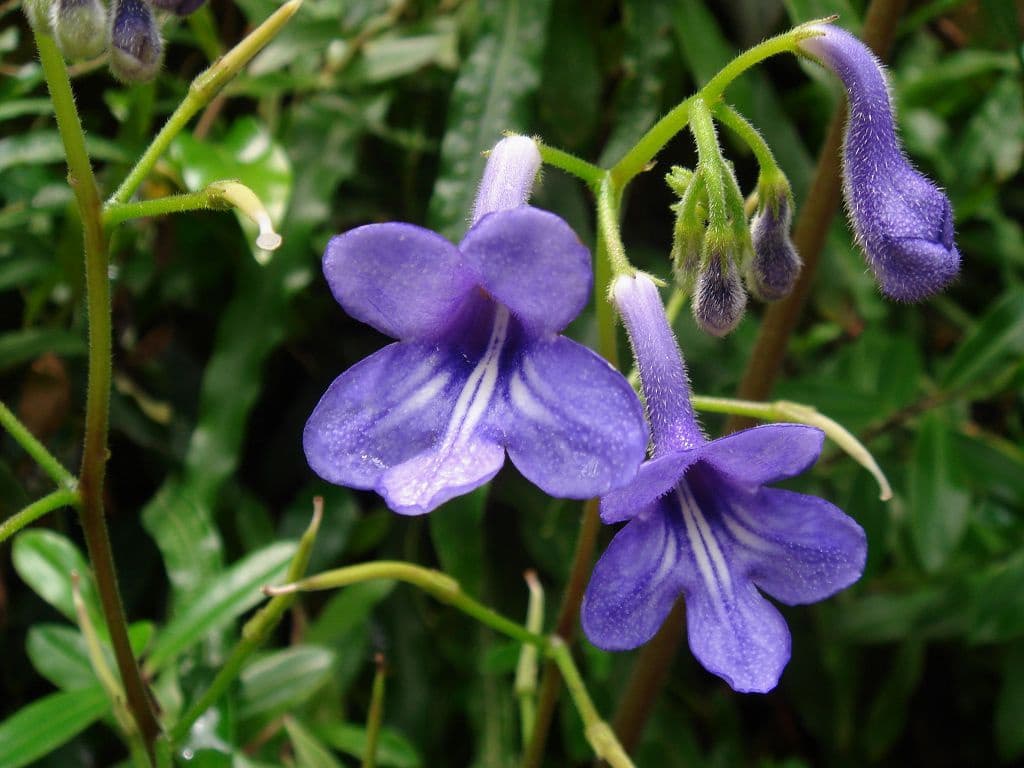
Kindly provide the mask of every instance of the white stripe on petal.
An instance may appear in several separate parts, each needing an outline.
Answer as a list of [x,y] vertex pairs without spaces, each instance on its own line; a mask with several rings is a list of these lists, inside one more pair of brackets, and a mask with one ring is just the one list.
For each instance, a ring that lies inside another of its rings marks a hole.
[[679,502],[687,535],[698,569],[716,608],[720,613],[724,611],[726,602],[732,602],[732,589],[731,575],[728,564],[710,526],[687,483],[683,480],[676,486],[676,496]]

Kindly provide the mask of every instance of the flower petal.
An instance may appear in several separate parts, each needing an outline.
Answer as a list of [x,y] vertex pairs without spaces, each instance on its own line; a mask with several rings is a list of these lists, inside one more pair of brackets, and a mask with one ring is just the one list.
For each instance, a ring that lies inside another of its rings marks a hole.
[[504,462],[504,453],[497,436],[483,427],[497,385],[496,361],[489,372],[483,360],[474,368],[459,352],[422,344],[399,343],[390,345],[351,368],[334,381],[313,412],[304,430],[304,447],[311,469],[331,483],[379,491],[393,510],[405,514],[421,514],[491,479]]
[[749,577],[765,592],[786,604],[795,605],[822,600],[849,586],[861,577],[865,563],[867,543],[864,531],[855,521],[829,502],[817,497],[778,489],[765,488],[754,494],[725,493],[728,510],[722,514],[722,521],[747,560]]
[[505,376],[504,407],[499,417],[510,458],[524,476],[552,496],[569,498],[587,498],[603,494],[632,480],[644,456],[647,443],[647,431],[640,402],[624,377],[603,359],[585,347],[563,337],[531,343],[524,349],[516,365]]
[[703,459],[744,486],[763,485],[798,475],[812,465],[820,453],[825,434],[817,428],[798,424],[770,424],[755,427],[717,439],[706,446]]
[[624,487],[613,491],[601,497],[600,506],[600,514],[603,521],[608,524],[620,522],[630,519],[645,507],[673,489],[683,476],[688,467],[700,459],[703,452],[699,449],[673,452],[647,461],[640,468],[635,479]]
[[776,609],[761,596],[744,570],[744,563],[736,558],[736,547],[723,528],[718,511],[709,505],[708,488],[696,484],[692,490],[688,480],[680,484],[674,497],[665,500],[680,517],[672,519],[681,554],[678,570],[686,600],[688,637],[692,652],[706,668],[726,680],[733,689],[742,692],[766,692],[774,688],[790,655],[790,635],[783,619]]
[[332,238],[324,254],[323,270],[334,297],[350,315],[392,337],[407,340],[438,339],[456,317],[477,277],[454,245],[430,230],[404,223],[384,223],[362,226]]
[[463,255],[482,275],[482,284],[496,299],[506,305],[532,334],[561,331],[578,315],[589,299],[592,285],[592,270],[589,252],[566,222],[554,214],[524,205],[514,209],[499,211],[485,216],[468,231],[460,246]]
[[679,555],[677,539],[662,508],[663,503],[650,506],[619,531],[596,564],[583,599],[581,616],[584,632],[593,644],[606,650],[625,650],[638,647],[653,637],[667,616],[680,592],[677,570]]

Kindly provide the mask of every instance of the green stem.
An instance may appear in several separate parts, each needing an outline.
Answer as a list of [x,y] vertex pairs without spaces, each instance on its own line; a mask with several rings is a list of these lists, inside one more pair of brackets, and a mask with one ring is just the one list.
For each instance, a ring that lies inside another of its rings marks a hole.
[[597,189],[607,172],[603,169],[567,152],[538,142],[538,146],[543,162],[576,176],[587,184],[592,189]]
[[[519,703],[520,717],[521,741],[525,750],[531,741],[536,712],[537,674],[538,670],[537,659],[537,647],[524,644],[521,649],[516,671],[514,689]],[[544,607],[544,592],[535,572],[529,571],[524,575],[529,591],[526,628],[537,635],[543,631]]]
[[724,125],[736,134],[752,151],[757,161],[762,176],[782,175],[777,162],[769,146],[757,129],[729,104],[719,103],[714,110],[714,116]]
[[213,206],[214,196],[209,188],[195,192],[171,195],[155,199],[135,202],[117,203],[106,206],[103,212],[103,223],[109,229],[127,220],[172,214],[195,210],[208,209]]
[[536,646],[557,666],[565,680],[585,726],[585,734],[597,757],[604,759],[615,768],[630,768],[634,766],[616,739],[611,729],[601,718],[589,695],[564,640],[556,635],[550,638],[534,632],[492,610],[464,593],[457,581],[442,572],[413,564],[399,561],[378,561],[332,570],[279,587],[264,587],[264,593],[275,596],[290,595],[300,591],[315,591],[338,588],[375,579],[386,579],[405,582],[421,589],[437,599],[476,619],[485,625],[519,642]]
[[73,489],[77,487],[77,480],[45,446],[40,442],[5,404],[0,401],[0,424],[11,436],[56,484],[66,489]]
[[80,498],[77,490],[65,489],[58,489],[30,504],[0,523],[0,543],[5,541],[26,526],[52,511],[66,506],[77,507],[80,502]]
[[768,58],[786,52],[794,52],[799,41],[809,33],[801,27],[797,27],[752,47],[729,63],[707,83],[698,96],[691,97],[681,103],[659,120],[613,168],[612,173],[620,190],[630,180],[645,169],[672,137],[685,127],[690,118],[690,109],[694,100],[702,96],[709,105],[717,102],[731,83],[748,69]]
[[698,150],[698,170],[704,182],[707,195],[709,229],[721,232],[728,226],[728,217],[725,182],[725,168],[710,109],[705,101],[698,97],[692,101],[690,126]]
[[[194,723],[225,694],[240,673],[243,665],[256,650],[264,643],[271,632],[275,629],[295,598],[294,594],[285,594],[274,597],[255,614],[243,627],[240,640],[235,645],[208,688],[179,719],[170,731],[169,740],[171,744],[180,744],[187,736]],[[312,520],[301,538],[286,574],[287,581],[291,583],[301,579],[305,573],[322,518],[323,500],[317,496],[314,500],[314,511]]]
[[[621,275],[632,276],[636,271],[627,257],[619,228],[619,219],[621,200],[621,189],[616,188],[611,174],[605,172],[600,181],[597,198],[597,211],[598,233],[606,258],[598,261],[608,261],[612,272],[610,278]],[[598,303],[609,303],[606,286],[604,292],[597,296]]]
[[107,441],[111,370],[111,311],[108,277],[107,240],[101,217],[100,195],[92,169],[66,66],[54,40],[50,35],[35,29],[36,43],[67,159],[69,183],[75,195],[83,228],[89,349],[84,448],[79,479],[81,502],[80,517],[103,611],[130,709],[149,752],[160,730],[130,645],[103,509],[103,488],[107,455]]
[[362,768],[375,768],[378,744],[382,722],[385,691],[386,665],[382,655],[378,655],[376,662],[376,669],[372,686],[371,700],[367,719],[366,734],[366,740],[363,759],[361,764]]
[[204,72],[197,76],[190,86],[188,94],[173,113],[109,201],[108,205],[127,202],[142,183],[175,137],[180,133],[191,119],[213,99],[216,94],[246,66],[251,60],[280,30],[301,6],[302,0],[288,0],[265,21]]

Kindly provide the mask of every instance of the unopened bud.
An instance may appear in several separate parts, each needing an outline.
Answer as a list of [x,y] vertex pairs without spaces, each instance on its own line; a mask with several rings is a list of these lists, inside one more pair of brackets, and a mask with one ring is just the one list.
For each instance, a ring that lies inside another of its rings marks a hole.
[[729,333],[739,324],[744,312],[747,298],[736,265],[731,257],[716,248],[710,250],[710,255],[698,276],[692,300],[692,307],[694,318],[703,331],[715,336],[723,336]]
[[49,31],[50,27],[50,23],[49,12],[50,4],[49,0],[23,0],[22,7],[32,29],[41,32]]
[[65,58],[72,61],[96,57],[106,49],[108,33],[106,9],[99,0],[54,0],[50,6],[50,24],[57,42]]
[[772,199],[762,199],[760,209],[751,221],[750,227],[754,257],[750,260],[746,273],[748,287],[753,294],[764,301],[775,301],[788,296],[798,277],[802,263],[790,236],[791,210],[789,194],[782,194]]
[[110,67],[115,77],[125,82],[143,82],[152,79],[159,69],[163,54],[163,43],[156,25],[151,8],[142,0],[117,0],[111,32]]
[[187,16],[195,11],[204,4],[206,0],[151,0],[153,6],[162,10],[168,11],[180,16]]

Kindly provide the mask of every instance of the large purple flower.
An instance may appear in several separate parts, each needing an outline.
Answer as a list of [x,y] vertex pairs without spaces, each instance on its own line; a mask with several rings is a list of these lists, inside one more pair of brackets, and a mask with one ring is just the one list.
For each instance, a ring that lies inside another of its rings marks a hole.
[[378,491],[394,512],[419,515],[490,480],[502,466],[506,452],[522,474],[552,496],[575,498],[593,497],[629,482],[643,458],[648,437],[641,405],[626,380],[601,357],[559,334],[587,303],[592,284],[590,254],[562,218],[525,205],[541,160],[531,139],[514,137],[501,141],[491,153],[473,213],[473,224],[458,247],[431,231],[405,223],[368,224],[331,239],[324,257],[324,273],[335,297],[350,315],[399,340],[374,354],[336,378],[305,425],[304,446],[309,465],[323,478],[337,484]]
[[846,86],[850,111],[843,154],[844,170],[844,194],[853,228],[885,295],[900,301],[918,301],[942,289],[958,274],[961,258],[954,242],[953,212],[947,196],[908,163],[897,137],[889,95],[882,65],[862,41],[839,27],[825,24],[809,28],[818,33],[799,42],[802,50],[834,71]]
[[859,525],[830,503],[816,497],[764,486],[803,472],[818,458],[824,433],[804,425],[780,424],[758,427],[707,442],[694,418],[684,364],[653,282],[643,274],[616,279],[612,294],[626,324],[638,363],[653,434],[654,452],[630,484],[601,498],[601,518],[607,523],[630,521],[620,530],[596,565],[583,601],[582,620],[586,634],[597,647],[619,651],[640,646],[655,634],[679,596],[685,596],[689,645],[700,662],[740,692],[765,692],[774,688],[790,655],[790,635],[781,614],[758,590],[790,605],[819,601],[852,584],[862,574],[866,553],[866,538]]

